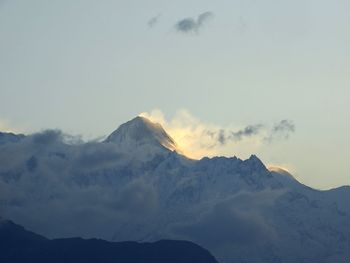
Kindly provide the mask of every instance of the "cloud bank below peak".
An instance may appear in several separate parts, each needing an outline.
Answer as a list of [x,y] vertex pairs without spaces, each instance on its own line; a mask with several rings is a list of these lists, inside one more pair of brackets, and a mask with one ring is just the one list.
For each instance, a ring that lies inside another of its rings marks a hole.
[[289,139],[291,135],[295,132],[295,124],[290,120],[284,119],[272,124],[258,123],[239,127],[229,126],[222,126],[203,122],[186,110],[181,110],[176,113],[172,119],[166,119],[162,111],[158,109],[148,112],[144,112],[139,115],[149,119],[154,122],[160,123],[169,134],[175,141],[183,153],[189,157],[197,159],[207,156],[211,157],[221,155],[225,156],[240,155],[248,156],[252,153],[256,153],[262,147],[271,145]]

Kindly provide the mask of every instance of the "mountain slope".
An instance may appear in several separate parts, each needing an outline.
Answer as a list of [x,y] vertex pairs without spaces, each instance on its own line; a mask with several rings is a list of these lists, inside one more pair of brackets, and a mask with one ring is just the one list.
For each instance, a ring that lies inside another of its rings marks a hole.
[[105,142],[114,144],[122,151],[136,156],[140,155],[144,157],[148,156],[152,156],[166,152],[170,151],[174,151],[178,150],[175,142],[165,131],[160,124],[152,122],[144,117],[139,116],[126,123],[121,125],[118,129],[108,136]]
[[117,129],[106,141],[76,145],[67,145],[60,137],[45,133],[28,136],[18,143],[0,145],[0,208],[4,216],[50,238],[80,236],[86,238],[96,237],[116,241],[128,240],[153,242],[164,239],[190,240],[208,249],[222,263],[238,262],[350,262],[350,205],[346,201],[350,193],[349,188],[345,187],[328,191],[319,191],[303,185],[285,172],[280,170],[269,171],[256,155],[246,159],[219,157],[190,160],[165,147],[161,142],[171,141],[160,126],[150,124],[144,119],[137,118]]
[[0,132],[0,146],[1,144],[17,142],[24,138],[25,136],[22,134],[18,134],[10,133]]

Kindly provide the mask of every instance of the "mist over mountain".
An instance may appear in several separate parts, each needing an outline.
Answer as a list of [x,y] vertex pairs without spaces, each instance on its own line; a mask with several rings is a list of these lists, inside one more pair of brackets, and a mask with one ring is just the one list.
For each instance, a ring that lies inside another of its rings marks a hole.
[[152,122],[143,117],[137,117],[122,125],[102,142],[68,143],[63,132],[52,130],[25,136],[5,135],[0,144],[0,211],[3,218],[9,219],[35,232],[50,238],[60,238],[77,236],[85,238],[100,238],[111,241],[142,241],[152,242],[163,239],[189,240],[206,248],[221,262],[350,262],[350,204],[346,202],[350,196],[350,188],[344,187],[327,191],[319,191],[303,185],[285,171],[278,169],[267,169],[258,157],[253,154],[247,161],[234,157],[218,157],[195,160],[188,158],[179,151],[175,142],[160,125]]
[[17,142],[24,138],[25,136],[23,134],[19,134],[9,133],[0,132],[0,145],[3,144],[11,142]]

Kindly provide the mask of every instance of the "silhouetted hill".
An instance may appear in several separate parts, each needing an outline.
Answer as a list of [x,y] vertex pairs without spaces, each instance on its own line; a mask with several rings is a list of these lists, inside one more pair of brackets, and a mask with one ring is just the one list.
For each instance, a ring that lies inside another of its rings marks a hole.
[[90,263],[96,262],[111,263],[121,262],[122,263],[139,263],[143,262],[158,263],[191,263],[195,262],[206,263],[213,263],[217,262],[214,258],[208,251],[193,243],[185,241],[170,241],[166,240],[153,243],[121,242],[109,242],[97,239],[88,239],[76,238],[58,239],[50,240],[26,230],[10,221],[2,221],[0,224],[0,262],[5,263],[33,262],[38,263],[63,263],[75,263],[79,262]]

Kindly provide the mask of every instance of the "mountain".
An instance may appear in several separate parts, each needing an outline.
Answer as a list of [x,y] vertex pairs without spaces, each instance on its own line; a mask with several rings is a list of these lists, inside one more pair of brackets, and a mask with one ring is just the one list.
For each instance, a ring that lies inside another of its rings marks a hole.
[[350,207],[348,199],[349,201],[350,199],[350,186],[343,186],[341,187],[340,187],[328,190],[329,191],[324,191],[325,198],[329,200],[331,200],[342,210],[350,214]]
[[102,262],[106,263],[111,262],[136,263],[142,262],[149,263],[161,263],[165,262],[174,263],[191,263],[195,262],[208,263],[216,263],[215,258],[206,250],[190,242],[184,241],[171,241],[165,240],[152,243],[122,242],[108,242],[96,239],[91,239],[87,240],[80,238],[76,238],[58,239],[50,240],[26,230],[10,221],[1,220],[0,225],[0,246],[1,250],[0,257],[0,262],[5,263],[29,262],[41,263],[48,262],[53,263],[57,262],[73,263],[80,262],[93,263]]
[[18,142],[0,145],[0,210],[3,217],[8,218],[40,234],[53,238],[79,236],[85,238],[100,238],[111,241],[132,241],[153,242],[166,239],[191,241],[207,249],[222,263],[241,262],[261,263],[266,262],[350,262],[350,203],[346,201],[350,196],[350,187],[344,187],[327,191],[319,191],[302,184],[287,172],[280,169],[268,169],[255,154],[246,160],[235,157],[217,157],[192,160],[178,153],[175,143],[159,124],[155,124],[144,118],[138,117],[121,126],[104,141],[79,144],[66,144],[61,134],[50,131],[29,135]]
[[1,144],[17,142],[24,138],[25,136],[22,134],[18,134],[10,133],[0,132],[0,146]]
[[108,136],[105,142],[108,143],[112,143],[118,146],[119,150],[124,152],[129,153],[134,156],[140,156],[144,159],[147,157],[152,157],[157,154],[165,153],[171,151],[179,151],[177,146],[175,142],[166,132],[160,124],[152,122],[146,118],[139,116],[121,125],[118,129]]

